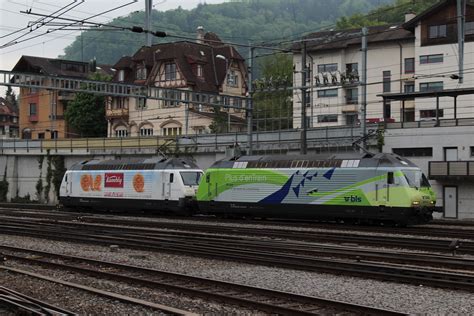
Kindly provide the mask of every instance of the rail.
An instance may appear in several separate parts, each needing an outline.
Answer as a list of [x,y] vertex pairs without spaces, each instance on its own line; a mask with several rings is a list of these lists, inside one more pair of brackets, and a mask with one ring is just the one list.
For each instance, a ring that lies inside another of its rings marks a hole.
[[[169,136],[128,137],[122,138],[117,137],[103,138],[76,138],[43,140],[16,139],[0,140],[0,150],[1,154],[28,153],[43,153],[49,151],[55,153],[67,154],[79,151],[84,152],[113,150],[121,152],[128,150],[151,150],[166,147],[174,150],[181,150],[185,152],[197,152],[224,151],[226,147],[233,146],[237,144],[246,144],[248,140],[246,131],[237,133],[217,134],[204,134]],[[329,127],[308,129],[307,134],[308,143],[310,148],[336,147],[345,146],[350,147],[352,142],[360,136],[361,131],[359,126],[335,126]],[[253,133],[253,141],[256,152],[270,148],[280,150],[298,149],[301,130],[297,129],[286,130],[270,131],[261,132],[257,131]],[[373,124],[372,128],[377,129],[377,125]]]

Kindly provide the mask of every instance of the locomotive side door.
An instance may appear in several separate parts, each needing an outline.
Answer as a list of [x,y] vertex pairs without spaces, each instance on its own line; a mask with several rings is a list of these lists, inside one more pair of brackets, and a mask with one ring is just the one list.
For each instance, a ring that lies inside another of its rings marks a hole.
[[171,187],[174,181],[174,173],[172,172],[163,172],[162,181],[162,195],[164,200],[170,199],[171,195]]

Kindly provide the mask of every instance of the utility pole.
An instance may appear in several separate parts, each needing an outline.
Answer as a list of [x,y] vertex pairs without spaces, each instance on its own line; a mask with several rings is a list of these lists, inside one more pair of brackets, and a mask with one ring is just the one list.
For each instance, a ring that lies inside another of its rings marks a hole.
[[253,150],[252,139],[253,126],[252,117],[253,105],[252,92],[253,94],[252,88],[253,90],[252,83],[252,74],[254,70],[253,68],[254,54],[254,47],[250,47],[249,54],[248,88],[248,101],[246,115],[247,113],[247,121],[248,127],[247,125],[248,141],[248,151],[247,155],[252,155],[252,148]]
[[461,85],[463,82],[463,77],[464,55],[464,50],[465,24],[466,0],[457,0],[457,15],[458,37],[458,47],[459,77],[458,81]]
[[367,49],[368,51],[367,44],[367,37],[368,31],[367,27],[362,27],[362,45],[361,49],[362,53],[361,69],[362,71],[361,78],[361,82],[360,82],[362,90],[361,95],[361,110],[360,108],[361,116],[361,120],[362,136],[364,140],[362,143],[362,147],[366,150],[366,143],[365,139],[367,134],[366,122],[367,106]]
[[300,153],[304,155],[307,153],[307,137],[306,114],[306,90],[307,92],[306,81],[307,72],[306,57],[307,52],[306,45],[306,41],[303,40],[301,65],[302,69],[301,74],[302,85],[301,90],[302,95],[301,100],[301,144]]
[[[153,0],[145,0],[146,17],[145,18],[145,29],[149,31],[151,30],[151,20],[152,4]],[[151,46],[152,44],[152,34],[149,32],[147,32],[146,35],[146,46]]]

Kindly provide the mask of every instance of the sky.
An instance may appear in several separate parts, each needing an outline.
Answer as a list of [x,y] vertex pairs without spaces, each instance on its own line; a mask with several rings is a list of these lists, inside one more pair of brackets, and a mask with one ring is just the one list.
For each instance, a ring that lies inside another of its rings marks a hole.
[[[131,4],[119,9],[107,13],[90,20],[97,23],[105,23],[119,16],[125,16],[132,12],[145,10],[145,0],[26,0],[0,0],[0,70],[11,70],[22,55],[27,55],[54,58],[63,53],[63,49],[74,41],[75,37],[80,34],[80,31],[58,31],[45,34],[49,30],[45,26],[31,32],[28,26],[29,21],[36,21],[39,17],[26,14],[19,12],[31,9],[31,13],[51,14],[62,7],[71,4],[77,6],[63,15],[63,17],[84,19],[96,14],[130,3]],[[184,9],[191,9],[202,3],[212,4],[225,2],[225,0],[153,0],[153,9],[161,11],[175,9],[180,6]],[[5,88],[0,85],[0,96],[4,95]],[[44,34],[34,39],[27,39],[39,34]],[[23,41],[23,42],[11,45],[9,43]],[[12,34],[11,33],[20,30],[19,32]]]

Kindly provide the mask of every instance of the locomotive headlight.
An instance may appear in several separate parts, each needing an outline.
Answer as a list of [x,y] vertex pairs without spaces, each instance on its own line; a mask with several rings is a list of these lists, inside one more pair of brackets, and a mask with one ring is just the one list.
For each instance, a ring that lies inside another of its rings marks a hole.
[[196,194],[196,189],[192,187],[185,187],[184,190],[184,195],[187,196],[195,196]]

